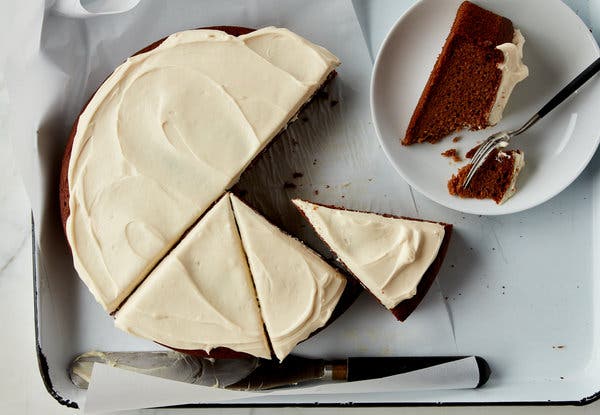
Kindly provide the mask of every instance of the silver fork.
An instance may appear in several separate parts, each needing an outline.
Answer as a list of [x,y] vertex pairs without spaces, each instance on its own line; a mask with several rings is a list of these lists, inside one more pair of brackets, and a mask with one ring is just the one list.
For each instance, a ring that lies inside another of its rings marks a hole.
[[478,170],[483,164],[489,155],[497,148],[506,147],[512,138],[519,135],[527,130],[561,103],[572,94],[600,70],[600,58],[597,59],[561,90],[520,128],[509,131],[502,131],[494,134],[487,138],[480,146],[473,156],[471,163],[472,166],[467,175],[462,187],[466,189],[472,180]]

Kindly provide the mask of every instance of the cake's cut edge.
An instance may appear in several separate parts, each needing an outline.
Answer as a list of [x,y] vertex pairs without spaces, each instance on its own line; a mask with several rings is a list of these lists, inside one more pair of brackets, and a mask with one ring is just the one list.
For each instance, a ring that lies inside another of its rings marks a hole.
[[440,269],[446,255],[450,241],[453,228],[452,224],[445,223],[383,213],[379,213],[357,210],[348,209],[339,206],[323,204],[302,199],[294,199],[304,202],[326,208],[347,211],[373,214],[387,218],[424,222],[437,224],[442,226],[444,230],[444,235],[437,254],[435,258],[422,276],[417,286],[416,293],[413,297],[403,300],[394,307],[390,308],[386,307],[376,295],[367,288],[337,254],[334,250],[314,227],[311,221],[302,209],[296,203],[292,203],[304,218],[313,228],[318,237],[327,247],[331,253],[342,267],[346,274],[352,277],[352,279],[395,316],[397,320],[404,322],[408,317],[417,307],[428,292]]

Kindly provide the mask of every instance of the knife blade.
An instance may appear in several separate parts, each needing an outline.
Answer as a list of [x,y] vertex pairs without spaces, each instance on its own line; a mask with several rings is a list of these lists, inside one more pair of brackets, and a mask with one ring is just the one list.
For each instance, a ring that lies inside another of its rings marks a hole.
[[[178,381],[212,387],[251,391],[264,390],[296,385],[308,382],[348,382],[378,378],[410,372],[459,360],[468,356],[400,357],[354,357],[336,360],[313,359],[290,355],[281,363],[275,361],[255,358],[217,359],[197,357],[173,351],[121,352],[105,352],[91,351],[78,356],[73,360],[69,368],[70,379],[77,387],[86,389],[89,384],[94,363],[103,363],[119,368]],[[477,387],[482,386],[489,378],[491,371],[488,364],[483,358],[475,356],[479,372],[479,380]]]
[[90,381],[94,363],[102,363],[115,367],[153,376],[199,385],[224,388],[241,380],[247,376],[259,366],[259,358],[229,359],[214,359],[197,357],[173,351],[114,352],[90,351],[77,356],[71,363],[69,369],[69,375],[73,384],[82,389],[87,389]]

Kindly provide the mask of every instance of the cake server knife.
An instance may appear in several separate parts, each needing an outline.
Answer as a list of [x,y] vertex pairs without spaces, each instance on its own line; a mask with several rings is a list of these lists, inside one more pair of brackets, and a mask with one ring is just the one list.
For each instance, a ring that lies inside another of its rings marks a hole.
[[[77,387],[86,389],[90,383],[93,363],[102,363],[136,372],[188,383],[221,388],[252,391],[263,390],[295,385],[306,382],[321,383],[339,381],[347,382],[379,378],[413,371],[456,361],[468,356],[408,357],[363,357],[334,360],[312,359],[291,355],[281,363],[274,361],[255,358],[213,359],[192,356],[173,351],[135,352],[101,352],[91,351],[78,356],[73,360],[69,368],[70,379]],[[491,373],[489,366],[483,358],[476,356],[479,376],[478,388],[486,383]]]

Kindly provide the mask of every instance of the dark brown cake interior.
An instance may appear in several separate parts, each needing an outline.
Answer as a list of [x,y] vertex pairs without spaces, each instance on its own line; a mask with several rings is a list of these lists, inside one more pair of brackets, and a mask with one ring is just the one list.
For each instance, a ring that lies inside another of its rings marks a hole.
[[434,143],[454,132],[467,128],[475,130],[487,127],[489,115],[494,102],[501,79],[502,73],[496,66],[504,60],[503,53],[495,46],[512,41],[514,29],[510,20],[486,10],[465,0],[459,8],[453,25],[413,114],[402,142],[405,146],[426,141]]
[[455,162],[461,162],[462,160],[458,154],[458,152],[456,148],[451,148],[441,153],[442,156],[445,157],[450,158]]
[[503,154],[497,149],[490,154],[476,173],[466,189],[463,186],[466,177],[472,167],[472,163],[461,168],[448,182],[448,190],[450,194],[464,198],[491,199],[499,203],[509,189],[514,173],[515,153],[520,152],[517,150],[512,150]]

